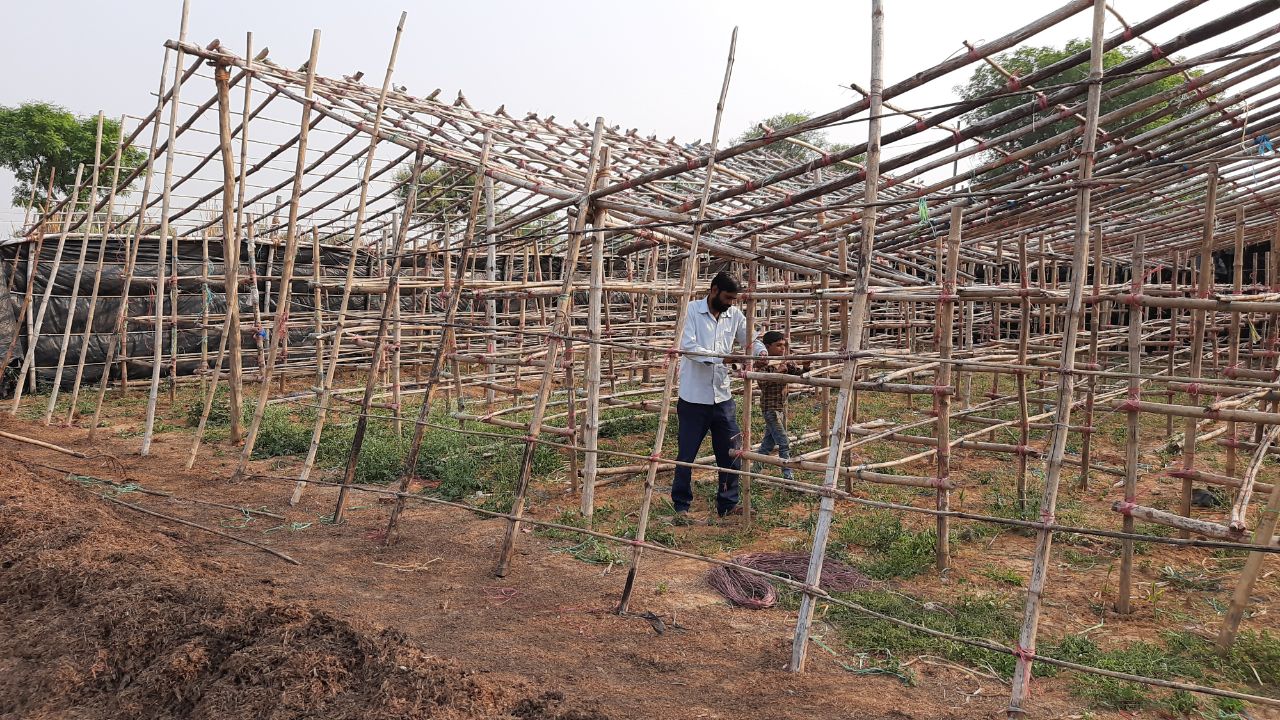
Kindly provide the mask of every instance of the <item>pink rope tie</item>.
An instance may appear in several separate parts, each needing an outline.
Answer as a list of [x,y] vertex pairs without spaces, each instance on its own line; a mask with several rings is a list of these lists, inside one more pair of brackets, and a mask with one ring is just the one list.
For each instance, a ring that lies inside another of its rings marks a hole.
[[1118,503],[1114,509],[1127,517],[1131,517],[1133,509],[1137,507],[1137,504],[1127,500]]
[[1056,518],[1052,510],[1048,509],[1043,509],[1040,514],[1041,522],[1048,527],[1056,524]]

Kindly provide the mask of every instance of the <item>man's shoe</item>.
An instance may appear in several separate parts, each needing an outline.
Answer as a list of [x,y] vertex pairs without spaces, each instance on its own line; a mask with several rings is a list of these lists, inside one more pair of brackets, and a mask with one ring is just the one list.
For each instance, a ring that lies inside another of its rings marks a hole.
[[694,522],[689,511],[687,510],[677,510],[671,519],[671,525],[676,526],[690,526],[694,524]]
[[736,506],[728,511],[720,512],[718,514],[718,518],[722,520],[729,519],[740,519],[746,517],[746,514],[742,506]]

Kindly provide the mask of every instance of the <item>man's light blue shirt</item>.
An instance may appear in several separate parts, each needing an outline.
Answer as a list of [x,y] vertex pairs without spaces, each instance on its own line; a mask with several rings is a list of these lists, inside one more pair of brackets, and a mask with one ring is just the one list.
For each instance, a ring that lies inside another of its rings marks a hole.
[[720,355],[731,354],[735,343],[740,348],[746,348],[746,318],[736,306],[721,312],[718,318],[712,315],[706,298],[689,303],[686,309],[686,322],[678,347],[681,352],[706,354],[682,355],[679,379],[679,398],[687,402],[702,404],[717,404],[731,399],[729,374]]

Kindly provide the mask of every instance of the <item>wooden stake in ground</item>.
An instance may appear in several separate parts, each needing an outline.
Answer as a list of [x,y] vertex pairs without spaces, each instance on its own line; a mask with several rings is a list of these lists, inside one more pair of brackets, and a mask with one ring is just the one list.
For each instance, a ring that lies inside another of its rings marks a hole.
[[[637,522],[636,541],[643,541],[646,535],[658,466],[670,417],[671,397],[675,391],[678,366],[676,353],[687,321],[687,307],[691,299],[697,275],[698,263],[697,254],[715,169],[714,159],[719,140],[719,132],[734,62],[737,34],[736,26],[732,33],[726,68],[718,100],[709,152],[712,160],[708,162],[691,241],[684,264],[680,295],[675,310],[676,322],[667,361],[653,449],[648,464],[643,494]],[[633,547],[628,574],[617,609],[619,615],[627,612],[642,552],[641,546]]]
[[[1140,400],[1141,380],[1137,377],[1141,372],[1142,344],[1142,309],[1137,303],[1128,305],[1129,318],[1128,337],[1128,371],[1131,376],[1128,382],[1128,399],[1134,404],[1127,408],[1124,502],[1128,508],[1135,504],[1138,478],[1140,415],[1136,402]],[[1131,612],[1130,606],[1134,541],[1126,538],[1122,543],[1122,552],[1115,611],[1125,616]],[[1139,235],[1135,238],[1132,250],[1130,292],[1133,297],[1141,295],[1144,282],[1144,235]],[[1122,532],[1134,533],[1134,521],[1130,513],[1124,513]]]
[[[497,577],[504,577],[508,571],[519,528],[519,520],[523,514],[525,498],[531,478],[533,461],[553,380],[562,348],[571,328],[572,286],[572,270],[577,264],[582,236],[586,228],[590,210],[589,196],[593,190],[600,164],[603,118],[597,118],[594,131],[585,187],[578,206],[578,213],[571,228],[565,253],[563,278],[544,358],[539,389],[533,406],[520,469],[515,487],[511,515],[494,572]],[[639,529],[636,539],[643,539],[643,529]]]
[[1091,184],[1096,147],[1103,66],[1103,29],[1105,18],[1105,0],[1095,0],[1093,16],[1087,108],[1079,170],[1080,187],[1076,197],[1076,213],[1071,282],[1065,314],[1065,324],[1059,372],[1058,394],[1041,508],[1042,528],[1039,532],[1028,588],[1024,619],[1017,647],[1018,654],[1013,677],[1009,717],[1023,718],[1022,704],[1028,696],[1040,614],[1042,594],[1047,581],[1053,532],[1049,527],[1053,522],[1074,398],[1075,380],[1074,375],[1076,348],[1082,308],[1083,285],[1089,248],[1091,209]]
[[[140,454],[144,456],[149,454],[153,437],[162,365],[163,348],[165,267],[167,246],[166,241],[169,237],[174,161],[182,82],[183,52],[180,47],[176,53],[174,72],[175,80],[171,97],[162,192],[160,228],[158,234],[158,254],[155,273],[155,324],[153,336],[152,373]],[[185,42],[186,38],[190,0],[184,0],[180,25],[179,42]]]
[[[841,458],[848,432],[852,387],[858,371],[858,354],[862,348],[864,326],[868,312],[872,257],[878,212],[876,204],[878,196],[883,79],[883,39],[884,13],[882,0],[872,0],[871,23],[871,73],[868,96],[870,100],[863,200],[867,205],[863,213],[853,298],[847,327],[842,328],[842,344],[847,353],[836,402],[822,488],[835,489],[841,468]],[[834,512],[834,498],[826,493],[820,500],[818,517],[813,536],[811,554],[805,582],[806,587],[818,588]],[[793,672],[803,672],[806,662],[810,627],[817,599],[812,592],[805,591],[801,599],[788,669]]]

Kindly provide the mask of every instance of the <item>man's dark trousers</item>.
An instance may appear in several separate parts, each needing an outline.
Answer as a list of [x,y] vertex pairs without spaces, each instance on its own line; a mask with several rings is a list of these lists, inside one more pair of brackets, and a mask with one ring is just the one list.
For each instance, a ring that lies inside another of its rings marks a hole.
[[[717,465],[720,469],[717,502],[718,513],[722,515],[736,507],[739,501],[739,460],[732,452],[740,447],[741,434],[736,417],[736,404],[733,399],[715,404],[690,403],[680,398],[677,407],[679,424],[677,461],[691,463],[698,457],[701,444],[710,431]],[[688,510],[693,501],[692,482],[692,471],[691,467],[677,466],[674,472],[672,499],[676,511]]]

